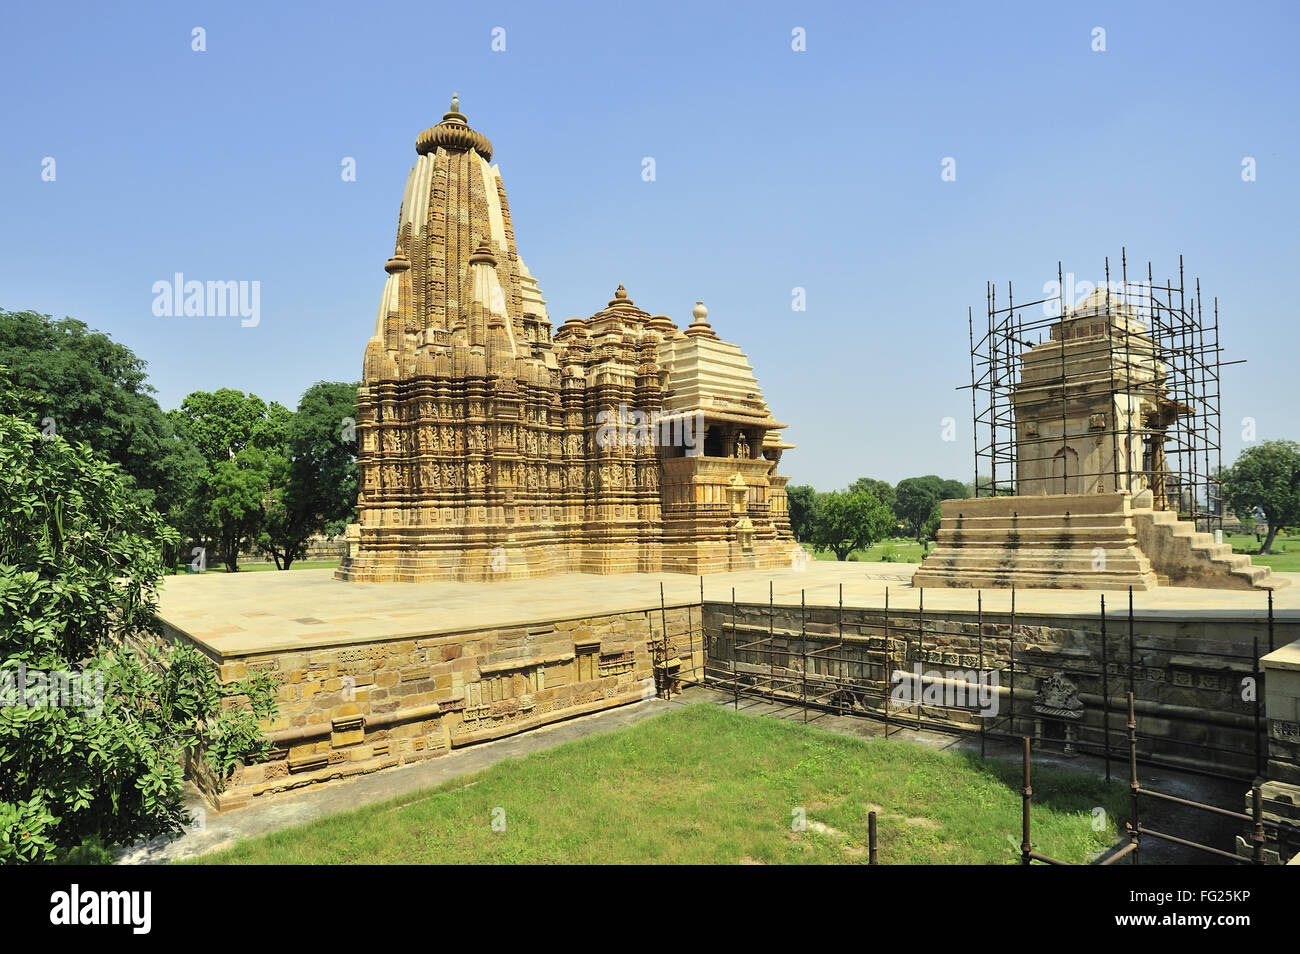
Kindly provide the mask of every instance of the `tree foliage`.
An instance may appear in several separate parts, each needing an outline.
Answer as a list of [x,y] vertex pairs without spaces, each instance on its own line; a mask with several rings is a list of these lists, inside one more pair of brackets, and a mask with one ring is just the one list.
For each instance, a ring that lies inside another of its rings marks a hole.
[[942,518],[942,511],[941,502],[936,502],[931,512],[922,528],[922,540],[927,541],[936,539]]
[[257,396],[229,389],[191,393],[171,415],[175,428],[198,448],[204,460],[194,494],[187,508],[184,528],[200,545],[218,550],[228,571],[237,571],[239,551],[254,546],[271,555],[279,569],[287,569],[304,554],[311,537],[319,533],[337,534],[354,519],[358,483],[354,441],[348,425],[355,413],[356,384],[320,381],[305,392],[295,413],[275,402],[267,403]]
[[212,392],[192,392],[170,416],[176,431],[196,447],[204,460],[193,496],[187,501],[183,528],[201,547],[218,549],[228,571],[237,571],[239,552],[254,543],[262,529],[266,510],[273,506],[274,490],[285,483],[287,468],[285,445],[291,412],[274,401],[269,405],[257,396],[228,388]]
[[813,527],[811,542],[816,549],[833,551],[839,561],[846,560],[853,551],[867,548],[890,533],[894,526],[894,514],[872,494],[861,490],[845,492],[835,491],[817,495],[817,517]]
[[1273,440],[1245,449],[1230,468],[1221,475],[1223,497],[1228,506],[1240,517],[1247,517],[1258,510],[1264,514],[1269,528],[1259,552],[1268,554],[1279,530],[1300,524],[1300,445],[1293,441]]
[[[191,648],[173,648],[164,655],[154,644],[156,588],[163,566],[162,545],[176,536],[157,513],[142,504],[117,466],[98,460],[86,443],[74,446],[14,415],[23,400],[7,387],[0,391],[0,689],[9,694],[0,708],[0,862],[52,861],[92,838],[112,846],[171,830],[183,823],[182,766],[187,756],[202,755],[220,778],[237,758],[257,758],[267,746],[258,721],[273,716],[275,681],[266,675],[220,686],[214,666]],[[252,708],[225,707],[226,698],[246,694]]]
[[849,487],[849,491],[861,490],[872,494],[889,509],[893,512],[896,502],[896,496],[894,487],[886,481],[868,477],[862,477],[853,482]]
[[810,542],[817,517],[817,492],[809,485],[787,486],[786,494],[791,530],[795,540],[803,543]]
[[937,505],[944,499],[963,498],[969,496],[969,487],[960,481],[943,479],[935,475],[909,478],[899,482],[895,491],[896,495],[895,512],[899,520],[917,540],[927,539],[927,526],[934,514]]
[[302,555],[311,536],[318,533],[338,535],[355,517],[358,484],[353,427],[357,385],[337,382],[318,382],[306,391],[288,424],[283,465],[272,473],[270,493],[264,509],[264,524],[258,539],[260,547],[271,554],[279,567],[286,569]]
[[0,366],[6,367],[13,413],[51,433],[88,445],[99,459],[118,463],[137,499],[162,513],[172,526],[179,526],[180,512],[194,489],[200,463],[195,449],[177,435],[146,382],[145,363],[124,345],[72,318],[57,319],[30,311],[11,312],[0,309]]

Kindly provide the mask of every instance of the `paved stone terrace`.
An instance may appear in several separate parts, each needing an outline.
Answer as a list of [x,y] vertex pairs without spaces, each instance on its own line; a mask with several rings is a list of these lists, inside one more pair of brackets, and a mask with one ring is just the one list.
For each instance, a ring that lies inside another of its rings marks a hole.
[[[167,624],[221,657],[496,628],[644,610],[660,605],[660,582],[668,607],[700,602],[700,578],[675,574],[569,575],[492,583],[351,583],[335,580],[328,569],[281,572],[187,575],[166,578],[161,594],[159,615]],[[845,607],[883,608],[887,589],[890,608],[915,611],[922,593],[909,584],[915,565],[814,561],[803,571],[790,569],[714,574],[703,577],[706,602],[730,602],[733,588],[738,603],[766,603],[771,582],[776,604],[798,606],[802,590],[807,605],[836,606],[842,583]],[[1259,619],[1268,604],[1265,592],[1208,590],[1168,587],[1134,594],[1135,614],[1142,618]],[[1016,609],[1019,614],[1076,616],[1097,614],[1100,593],[1086,590],[1017,590]],[[931,589],[923,591],[926,612],[975,611],[976,590]],[[1275,616],[1280,620],[1300,621],[1300,584],[1274,593]],[[1010,591],[984,590],[984,612],[1003,613],[1010,610]],[[1118,614],[1127,610],[1127,591],[1107,593],[1108,610]],[[1300,583],[1300,574],[1283,574]]]

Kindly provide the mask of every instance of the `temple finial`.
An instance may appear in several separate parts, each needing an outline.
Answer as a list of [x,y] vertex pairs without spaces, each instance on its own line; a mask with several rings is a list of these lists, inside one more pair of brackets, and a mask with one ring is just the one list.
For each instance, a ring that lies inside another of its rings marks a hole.
[[697,301],[691,313],[694,319],[686,329],[685,334],[692,337],[704,337],[714,339],[719,339],[707,321],[708,309],[702,301]]
[[459,92],[453,92],[448,112],[443,115],[439,123],[420,134],[416,141],[416,152],[421,155],[434,153],[441,146],[458,151],[476,150],[481,157],[490,162],[492,154],[491,142],[481,134],[469,129],[466,117],[460,111]]

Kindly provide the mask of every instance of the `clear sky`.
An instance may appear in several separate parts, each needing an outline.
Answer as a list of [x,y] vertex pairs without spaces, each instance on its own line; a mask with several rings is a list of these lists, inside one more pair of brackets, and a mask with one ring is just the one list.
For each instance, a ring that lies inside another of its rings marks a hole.
[[[967,306],[981,314],[988,279],[1037,295],[1061,262],[1082,279],[1101,280],[1104,256],[1154,263],[1158,278],[1176,272],[1179,256],[1220,304],[1226,357],[1250,360],[1223,373],[1225,463],[1242,447],[1240,419],[1254,417],[1259,439],[1300,437],[1295,415],[1297,214],[1300,210],[1298,7],[1292,3],[621,4],[314,2],[6,4],[0,43],[5,79],[0,108],[0,307],[78,317],[142,355],[164,408],[196,389],[237,388],[291,405],[316,380],[356,380],[374,319],[416,134],[439,120],[454,89],[472,126],[490,137],[508,191],[519,250],[541,285],[554,324],[599,310],[621,281],[640,306],[686,323],[696,298],[706,301],[715,330],[747,351],[770,405],[794,444],[781,470],[826,490],[867,474],[892,481],[929,472],[970,480],[972,460],[966,329]],[[187,279],[261,282],[260,324],[244,328],[238,319],[155,317],[153,285],[180,271]],[[956,418],[956,441],[942,440],[942,418]],[[1243,158],[1255,159],[1256,182],[1242,181]],[[955,159],[956,181],[941,180],[943,158]],[[794,288],[805,289],[806,311],[792,310]],[[194,27],[204,29],[205,51],[192,50]],[[1105,52],[1094,51],[1094,27],[1105,29]],[[340,174],[346,157],[355,160],[356,182]],[[644,158],[654,158],[655,181],[643,179]],[[807,49],[791,49],[800,27]]]

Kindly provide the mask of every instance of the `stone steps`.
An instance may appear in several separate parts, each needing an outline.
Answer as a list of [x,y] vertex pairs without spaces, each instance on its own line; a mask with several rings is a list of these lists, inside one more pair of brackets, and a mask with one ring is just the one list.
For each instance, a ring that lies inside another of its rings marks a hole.
[[954,587],[979,586],[1096,589],[1133,587],[1137,591],[1165,585],[1229,589],[1273,589],[1288,583],[1230,548],[1171,512],[1139,507],[1128,493],[1028,496],[944,501],[937,543],[913,578],[915,586]]
[[1274,589],[1287,585],[1288,581],[1273,576],[1270,568],[1253,564],[1248,555],[1233,553],[1230,545],[1216,543],[1212,534],[1196,530],[1194,524],[1179,520],[1177,514],[1169,511],[1134,509],[1133,516],[1142,549],[1151,559],[1158,577],[1163,585],[1199,586],[1213,588],[1248,589]]
[[1004,587],[1094,589],[1152,589],[1158,582],[1150,561],[1141,551],[1124,494],[1073,496],[1068,501],[1049,497],[990,498],[945,501],[936,546],[912,579],[915,586],[956,587]]

